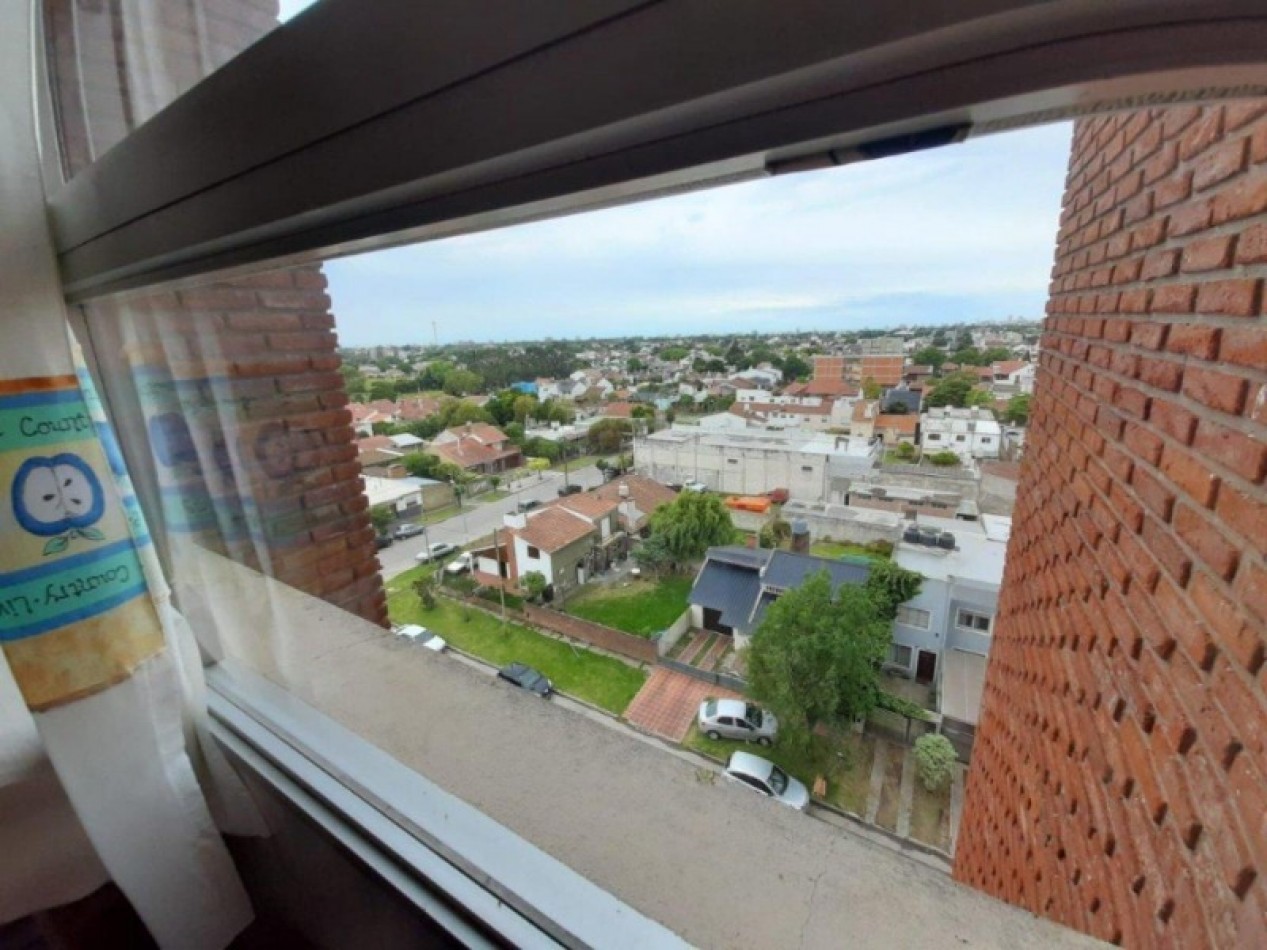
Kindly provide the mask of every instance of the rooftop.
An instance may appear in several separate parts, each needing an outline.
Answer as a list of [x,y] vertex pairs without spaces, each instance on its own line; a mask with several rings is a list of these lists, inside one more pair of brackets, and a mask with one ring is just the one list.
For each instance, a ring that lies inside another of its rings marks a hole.
[[526,526],[515,531],[516,535],[528,544],[547,552],[555,552],[593,533],[595,529],[588,519],[555,506],[551,506],[528,514]]
[[948,550],[902,542],[894,549],[893,560],[905,568],[916,571],[933,580],[962,580],[997,586],[1002,580],[1011,519],[1001,516],[986,516],[979,522],[919,516],[916,524],[951,532],[955,537],[956,549]]

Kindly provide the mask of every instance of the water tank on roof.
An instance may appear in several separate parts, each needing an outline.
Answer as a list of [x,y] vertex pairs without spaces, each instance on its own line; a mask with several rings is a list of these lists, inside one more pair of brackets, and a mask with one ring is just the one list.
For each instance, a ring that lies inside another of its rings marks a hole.
[[920,530],[916,525],[911,525],[905,529],[902,538],[905,543],[917,544],[921,544],[921,537]]
[[919,529],[920,535],[920,543],[929,546],[937,546],[937,540],[941,533],[938,529],[923,527]]
[[937,539],[937,546],[942,549],[951,550],[955,550],[955,536],[949,532],[942,532]]

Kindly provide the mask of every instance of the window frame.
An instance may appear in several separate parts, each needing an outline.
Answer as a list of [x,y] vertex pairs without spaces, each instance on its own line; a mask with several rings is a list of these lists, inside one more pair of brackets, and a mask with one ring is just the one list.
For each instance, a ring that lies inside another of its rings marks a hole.
[[[913,607],[904,604],[898,606],[895,622],[914,629],[931,630],[931,611],[923,608]],[[918,613],[923,615],[923,620],[919,624],[903,618],[903,611]]]
[[[960,607],[956,609],[955,625],[958,630],[984,635],[992,635],[994,615],[988,615],[971,608]],[[986,626],[981,628],[972,623],[964,624],[963,619],[965,615],[972,618],[986,621]]]

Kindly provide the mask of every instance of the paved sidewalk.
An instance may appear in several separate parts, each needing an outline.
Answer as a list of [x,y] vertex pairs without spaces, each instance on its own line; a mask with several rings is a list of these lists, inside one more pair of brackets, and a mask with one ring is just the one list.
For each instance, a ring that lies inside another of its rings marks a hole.
[[703,700],[709,696],[740,698],[739,694],[663,667],[657,667],[625,711],[624,718],[636,727],[675,742],[681,742],[686,736]]

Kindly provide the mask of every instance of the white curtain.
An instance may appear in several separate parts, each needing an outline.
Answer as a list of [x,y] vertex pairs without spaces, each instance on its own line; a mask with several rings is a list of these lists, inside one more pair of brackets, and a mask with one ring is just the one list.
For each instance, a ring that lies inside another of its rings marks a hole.
[[[30,820],[3,813],[4,843],[22,849],[20,860],[6,848],[0,867],[0,919],[34,910],[28,876],[64,872],[65,881],[46,895],[51,903],[83,895],[107,874],[121,887],[161,947],[216,948],[227,945],[251,918],[250,904],[202,794],[186,746],[188,696],[198,697],[198,668],[160,577],[110,436],[93,419],[92,394],[81,389],[67,332],[67,321],[45,214],[33,96],[33,5],[25,0],[0,0],[0,193],[0,318],[5,346],[0,351],[0,637],[7,666],[0,677],[0,801],[22,803],[35,788],[60,788],[69,809],[54,791],[45,804],[38,837]],[[30,714],[17,707],[10,683],[15,684]],[[52,784],[41,750],[57,776]]]

